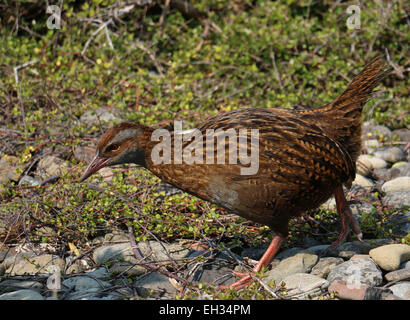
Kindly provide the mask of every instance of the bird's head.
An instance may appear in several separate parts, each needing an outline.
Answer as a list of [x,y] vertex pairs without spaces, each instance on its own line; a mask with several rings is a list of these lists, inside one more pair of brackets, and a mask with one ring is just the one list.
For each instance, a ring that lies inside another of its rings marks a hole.
[[143,126],[129,123],[120,123],[107,130],[101,137],[98,143],[95,156],[85,171],[80,179],[80,182],[84,181],[90,176],[99,170],[104,167],[127,163],[134,163],[140,165],[145,166],[145,137],[146,131]]

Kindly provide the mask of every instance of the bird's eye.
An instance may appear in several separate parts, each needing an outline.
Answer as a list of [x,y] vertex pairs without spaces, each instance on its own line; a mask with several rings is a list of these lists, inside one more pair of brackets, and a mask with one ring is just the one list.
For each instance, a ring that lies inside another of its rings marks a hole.
[[116,144],[111,144],[111,145],[107,147],[106,152],[110,152],[119,150],[120,146]]

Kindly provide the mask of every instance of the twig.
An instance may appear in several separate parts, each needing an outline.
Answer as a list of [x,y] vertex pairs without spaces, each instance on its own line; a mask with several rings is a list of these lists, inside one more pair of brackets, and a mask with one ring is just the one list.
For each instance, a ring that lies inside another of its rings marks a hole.
[[27,138],[27,131],[25,115],[25,111],[22,98],[22,92],[21,85],[19,82],[18,71],[21,69],[38,62],[39,60],[36,59],[25,63],[21,65],[14,67],[13,68],[15,79],[16,85],[18,85],[19,86],[18,95],[20,107],[22,115],[25,133],[25,138]]
[[107,39],[111,48],[113,49],[113,46],[110,38],[108,34],[107,26],[113,22],[112,18],[111,18],[105,22],[101,23],[97,30],[94,31],[86,42],[82,51],[81,50],[81,54],[83,57],[88,47],[91,42],[102,29],[105,28],[106,30]]
[[270,53],[270,54],[275,73],[275,76],[279,84],[281,89],[283,90],[283,86],[278,69],[276,63],[275,54],[272,50]]
[[275,298],[277,299],[281,299],[280,298],[272,288],[271,288],[263,281],[256,276],[251,273],[250,274],[251,278],[254,280],[255,280],[261,284],[261,286]]

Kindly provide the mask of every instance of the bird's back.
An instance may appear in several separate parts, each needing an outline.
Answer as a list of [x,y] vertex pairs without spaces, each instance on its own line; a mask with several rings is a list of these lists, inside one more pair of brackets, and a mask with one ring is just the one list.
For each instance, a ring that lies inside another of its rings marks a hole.
[[[248,219],[268,225],[275,229],[276,225],[286,225],[290,217],[299,215],[304,211],[318,206],[329,198],[336,187],[353,179],[355,173],[354,165],[346,151],[340,145],[325,134],[322,129],[313,123],[306,122],[298,118],[293,112],[280,109],[245,108],[222,114],[208,120],[198,128],[204,137],[195,147],[202,146],[204,159],[210,147],[214,152],[214,164],[172,164],[155,166],[150,169],[164,180],[194,195],[217,204]],[[248,175],[241,173],[241,169],[250,165],[244,165],[238,160],[237,164],[228,163],[230,154],[239,150],[247,150],[247,155],[251,154],[251,138],[250,134],[252,129],[258,131],[258,139],[252,143],[257,143],[258,151],[257,157],[258,169],[256,173]],[[218,135],[231,131],[238,133],[246,129],[248,133],[248,140],[237,139],[237,147],[234,151],[229,147],[230,139],[217,139]],[[217,151],[222,148],[225,153],[225,164],[217,163]],[[210,145],[204,141],[212,131],[214,144]],[[183,144],[183,149],[192,143],[188,141]]]

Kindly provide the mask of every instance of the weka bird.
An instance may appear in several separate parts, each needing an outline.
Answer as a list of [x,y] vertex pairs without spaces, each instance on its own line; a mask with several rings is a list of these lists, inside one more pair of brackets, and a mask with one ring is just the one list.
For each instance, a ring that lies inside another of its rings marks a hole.
[[[318,108],[301,111],[278,109],[248,108],[240,109],[218,115],[205,121],[198,129],[205,137],[209,129],[235,130],[244,129],[259,129],[259,168],[254,175],[242,175],[240,170],[245,166],[240,164],[218,163],[183,163],[155,164],[151,156],[153,149],[159,142],[151,137],[154,129],[140,124],[122,123],[111,127],[99,140],[96,155],[94,159],[81,177],[81,182],[103,167],[124,163],[134,163],[145,167],[158,177],[184,191],[225,208],[229,211],[256,222],[269,226],[273,232],[272,243],[252,271],[259,272],[263,266],[269,265],[288,233],[288,223],[291,218],[299,216],[308,210],[316,208],[334,194],[342,230],[340,236],[331,246],[337,246],[344,240],[349,231],[349,222],[361,240],[360,229],[351,212],[342,189],[343,185],[350,186],[355,177],[355,164],[361,149],[361,112],[364,105],[377,85],[390,71],[383,58],[377,57],[365,66],[341,95],[328,105]],[[209,148],[225,148],[228,157],[227,139],[220,139],[210,146],[203,143],[203,159]],[[242,278],[232,286],[239,288],[249,283],[251,279],[250,274],[241,274]],[[249,151],[249,144],[243,145],[239,142],[237,146]],[[185,140],[183,148],[191,142]],[[171,144],[172,152],[175,146]]]

